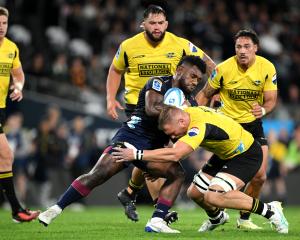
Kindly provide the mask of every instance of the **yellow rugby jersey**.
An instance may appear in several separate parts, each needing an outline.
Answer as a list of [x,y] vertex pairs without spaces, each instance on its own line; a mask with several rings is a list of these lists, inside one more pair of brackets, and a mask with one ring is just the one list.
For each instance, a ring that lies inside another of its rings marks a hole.
[[15,69],[20,67],[21,63],[19,57],[19,51],[17,47],[13,42],[6,38],[5,37],[2,44],[0,47],[0,108],[4,108],[6,105],[6,98],[8,93],[9,87],[11,69]]
[[233,56],[217,66],[208,80],[209,85],[216,89],[220,89],[220,94],[221,104],[220,111],[240,123],[246,123],[254,121],[255,117],[250,111],[252,108],[253,103],[263,104],[263,91],[277,90],[277,86],[276,71],[274,65],[266,59],[260,56],[256,56],[256,59],[253,65],[245,71],[240,68],[237,63],[236,56]]
[[221,159],[229,159],[248,150],[254,141],[252,134],[247,131],[243,129],[241,125],[229,117],[228,117],[221,113],[216,112],[215,110],[204,106],[198,107],[187,107],[184,111],[190,114],[190,123],[188,127],[188,131],[186,135],[178,140],[190,145],[194,150],[200,146],[211,152],[215,154]]
[[184,54],[185,55],[196,55],[202,58],[204,54],[202,50],[198,48],[190,42],[188,40],[178,37],[172,33],[166,32],[163,40],[154,48],[146,39],[143,32],[142,32],[122,42],[114,58],[113,63],[115,68],[121,71],[126,70],[124,77],[125,79],[125,102],[129,104],[136,104],[138,100],[138,96],[141,89],[142,89],[149,78],[153,76],[165,76],[174,75],[177,65]]

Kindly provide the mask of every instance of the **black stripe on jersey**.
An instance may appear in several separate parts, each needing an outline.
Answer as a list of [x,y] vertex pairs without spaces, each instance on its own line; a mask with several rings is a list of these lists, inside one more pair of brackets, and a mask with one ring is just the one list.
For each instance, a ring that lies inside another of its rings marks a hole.
[[224,83],[223,84],[224,80],[223,75],[220,80],[220,88],[222,88]]
[[17,56],[17,51],[15,49],[14,60]]
[[268,77],[268,73],[265,78],[266,81]]
[[182,57],[186,56],[186,53],[184,49],[183,50]]
[[126,68],[129,67],[128,57],[126,52],[124,52],[124,60]]
[[229,137],[227,133],[222,129],[212,124],[206,123],[205,139],[212,140],[225,140],[229,139]]

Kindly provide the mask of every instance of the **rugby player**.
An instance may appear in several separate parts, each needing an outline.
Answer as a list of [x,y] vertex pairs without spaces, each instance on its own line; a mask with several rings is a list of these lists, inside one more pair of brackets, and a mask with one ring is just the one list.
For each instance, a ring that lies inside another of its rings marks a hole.
[[[129,118],[137,103],[139,93],[149,78],[155,76],[169,76],[174,75],[177,65],[182,56],[189,55],[195,55],[200,57],[207,64],[207,74],[210,75],[215,66],[214,62],[200,49],[186,39],[177,36],[167,31],[168,23],[166,13],[160,6],[154,5],[150,5],[144,12],[142,27],[144,31],[126,40],[121,43],[110,67],[107,79],[107,113],[113,120],[118,118],[117,108],[124,109],[116,99],[116,95],[120,85],[122,75],[124,74],[125,82],[125,101],[126,105],[125,112]],[[132,172],[132,176],[128,183],[128,187],[119,192],[118,197],[125,209],[125,213],[132,221],[138,221],[138,215],[136,211],[135,201],[137,194],[143,186],[145,182],[141,169],[134,168]],[[156,182],[146,181],[149,192],[154,202],[157,200],[158,192],[164,180],[158,179]]]
[[[152,162],[162,162],[169,163],[173,161],[177,162],[186,157],[200,146],[214,154],[198,175],[203,181],[194,181],[189,188],[189,193],[193,192],[193,200],[197,202],[205,210],[212,220],[217,219],[222,219],[216,224],[212,221],[207,221],[205,226],[201,226],[200,231],[204,228],[205,231],[210,230],[226,222],[230,216],[221,209],[227,208],[244,210],[258,214],[267,218],[279,233],[288,233],[288,223],[283,214],[282,210],[281,203],[276,201],[266,204],[255,198],[249,196],[239,190],[247,184],[255,175],[260,168],[262,161],[262,150],[260,144],[253,138],[252,134],[242,128],[242,126],[229,117],[217,112],[213,109],[205,107],[189,107],[184,110],[170,106],[163,108],[159,116],[159,128],[161,129],[174,140],[177,140],[173,148],[164,148],[153,150],[144,150],[122,149],[118,147],[114,148],[113,157],[118,162],[125,162],[133,160],[140,160]],[[140,152],[141,158],[135,156]]]
[[[271,112],[274,108],[276,104],[277,94],[277,86],[276,71],[274,65],[266,59],[255,54],[258,50],[259,40],[256,33],[252,30],[240,30],[235,36],[235,47],[236,55],[224,61],[217,66],[208,80],[205,86],[198,94],[196,98],[199,105],[206,105],[215,93],[220,93],[221,107],[218,109],[241,124],[243,128],[250,132],[261,145],[263,153],[263,163],[260,169],[255,176],[246,187],[245,193],[255,198],[259,197],[263,185],[266,180],[266,174],[268,158],[268,145],[262,126],[262,117]],[[237,220],[237,227],[245,229],[262,229],[251,221],[249,212],[241,211],[240,216]]]
[[[79,177],[75,180],[55,205],[39,215],[39,221],[46,226],[61,213],[63,209],[72,203],[88,195],[94,187],[102,184],[110,178],[128,166],[128,163],[116,163],[112,158],[113,147],[120,145],[123,146],[123,142],[139,149],[153,149],[162,147],[169,142],[169,137],[157,128],[157,118],[163,106],[163,98],[168,89],[172,87],[178,87],[187,95],[187,99],[191,98],[190,94],[196,87],[205,72],[206,65],[198,56],[186,56],[181,59],[178,65],[175,76],[155,77],[149,80],[139,94],[139,100],[136,108],[130,119],[125,122],[113,138],[110,145],[106,148],[96,164],[90,172]],[[165,164],[152,162],[134,161],[133,164],[144,171],[156,177],[166,178],[160,190],[156,208],[150,220],[145,227],[145,231],[150,232],[176,233],[180,232],[169,227],[166,221],[164,220],[177,196],[184,179],[184,171],[179,163],[172,162]],[[139,153],[137,157],[141,157]]]
[[[1,147],[0,156],[0,183],[10,205],[12,210],[12,218],[14,222],[28,222],[37,218],[39,211],[31,211],[23,208],[19,202],[15,193],[13,179],[13,174],[12,169],[14,157],[3,129],[5,118],[6,99],[10,88],[11,92],[9,96],[12,101],[21,101],[23,97],[22,91],[25,80],[24,74],[19,57],[19,50],[15,43],[5,37],[8,29],[8,21],[9,13],[7,9],[3,7],[0,7],[0,82],[0,149]],[[10,75],[12,75],[12,82],[10,86]]]

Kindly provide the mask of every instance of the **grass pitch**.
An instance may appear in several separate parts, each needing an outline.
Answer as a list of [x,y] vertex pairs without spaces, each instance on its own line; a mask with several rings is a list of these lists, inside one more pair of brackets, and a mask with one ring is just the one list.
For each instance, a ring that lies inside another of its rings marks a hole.
[[20,239],[33,240],[43,239],[44,240],[50,239],[75,240],[80,239],[84,240],[95,239],[120,239],[124,240],[145,239],[199,239],[206,240],[211,239],[232,240],[236,239],[240,240],[247,239],[260,240],[277,239],[286,239],[293,240],[300,239],[300,207],[285,207],[284,212],[289,222],[290,226],[289,234],[285,235],[279,234],[270,228],[270,224],[265,224],[267,220],[259,216],[252,214],[253,221],[263,227],[263,230],[255,231],[243,231],[236,228],[235,224],[238,213],[237,211],[229,211],[230,217],[230,222],[216,229],[215,231],[207,233],[197,233],[199,226],[206,218],[204,212],[199,209],[185,210],[177,209],[180,218],[177,223],[172,224],[172,227],[181,231],[181,233],[170,235],[166,234],[148,233],[144,233],[144,227],[147,221],[151,216],[153,208],[138,206],[140,221],[136,223],[129,221],[125,216],[121,207],[92,207],[88,208],[82,212],[74,212],[67,210],[46,228],[37,221],[30,223],[16,224],[11,221],[10,212],[6,211],[0,210],[0,239],[7,240],[13,239],[16,240]]

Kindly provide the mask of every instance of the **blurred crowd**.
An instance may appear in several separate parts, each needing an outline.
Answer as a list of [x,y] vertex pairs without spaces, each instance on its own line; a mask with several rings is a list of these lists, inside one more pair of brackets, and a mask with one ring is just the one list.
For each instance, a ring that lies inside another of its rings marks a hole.
[[45,207],[50,205],[53,198],[57,198],[60,193],[55,191],[58,186],[68,185],[72,180],[89,170],[96,162],[102,150],[102,146],[98,144],[96,137],[95,132],[89,130],[84,117],[78,115],[68,121],[64,119],[58,106],[52,105],[47,108],[45,113],[41,118],[38,128],[28,129],[23,126],[23,115],[19,112],[15,112],[8,117],[4,128],[10,146],[13,150],[15,158],[13,168],[17,192],[21,201]]
[[[208,53],[216,63],[218,63],[234,54],[233,36],[240,28],[253,28],[258,34],[260,38],[260,54],[266,57],[274,63],[277,69],[279,82],[280,95],[284,103],[298,104],[300,100],[299,92],[300,82],[300,35],[299,31],[300,19],[300,2],[295,0],[280,1],[276,0],[261,1],[199,0],[150,1],[120,0],[55,0],[51,1],[41,0],[0,0],[11,12],[10,20],[9,37],[16,41],[21,49],[21,57],[26,74],[38,78],[35,87],[40,83],[39,78],[44,77],[50,78],[53,85],[57,87],[64,83],[76,86],[83,91],[93,92],[100,96],[104,96],[107,70],[121,41],[141,31],[140,25],[143,11],[149,3],[157,3],[166,9],[169,22],[169,31],[188,39]],[[60,92],[55,88],[48,87],[54,95]],[[37,87],[35,90],[44,90]]]

